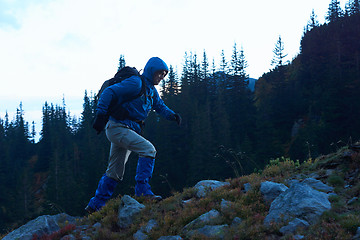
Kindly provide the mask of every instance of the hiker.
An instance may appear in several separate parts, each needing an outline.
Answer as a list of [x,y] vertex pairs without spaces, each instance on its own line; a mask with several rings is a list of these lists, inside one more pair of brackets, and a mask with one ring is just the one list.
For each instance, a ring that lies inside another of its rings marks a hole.
[[[155,87],[164,79],[168,72],[168,67],[164,61],[158,57],[154,57],[149,59],[141,76],[134,75],[120,82],[106,88],[102,93],[99,99],[96,111],[96,117],[94,121],[93,128],[99,132],[102,132],[104,125],[107,138],[111,143],[109,159],[107,170],[100,180],[94,197],[91,198],[85,210],[90,213],[94,212],[100,209],[112,195],[116,186],[123,178],[126,163],[131,152],[135,152],[139,155],[136,172],[135,181],[136,179],[135,192],[135,196],[142,196],[154,200],[162,200],[161,196],[156,195],[151,191],[151,187],[148,182],[152,176],[155,160],[156,150],[152,143],[146,139],[141,134],[141,130],[144,124],[144,121],[152,109],[167,120],[176,121],[179,126],[181,123],[181,116],[168,108],[160,97]],[[116,105],[124,109],[127,114],[122,114],[124,117],[114,117],[115,113],[107,117],[108,109],[113,99],[117,100]],[[143,83],[145,83],[144,94],[134,99],[141,91]]]

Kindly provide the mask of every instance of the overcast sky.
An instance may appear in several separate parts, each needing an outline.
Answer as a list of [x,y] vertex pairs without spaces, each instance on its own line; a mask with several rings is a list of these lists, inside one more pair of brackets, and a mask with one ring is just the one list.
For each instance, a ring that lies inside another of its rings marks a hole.
[[[93,0],[0,0],[0,118],[3,119],[7,110],[11,120],[21,100],[25,111],[25,120],[29,122],[38,121],[41,117],[41,110],[45,101],[56,104],[61,104],[63,96],[71,113],[78,115],[82,109],[82,101],[85,90],[97,92],[103,81],[113,76],[117,69],[120,54],[125,55],[126,64],[142,69],[149,58],[156,55],[161,58],[169,65],[173,65],[180,75],[185,52],[195,52],[201,60],[204,49],[210,62],[214,58],[218,67],[222,49],[229,61],[234,44],[243,49],[248,64],[247,73],[253,78],[257,78],[269,70],[275,44],[280,34],[288,56],[286,60],[290,60],[298,54],[302,34],[313,9],[320,23],[324,23],[324,19],[331,0],[216,0]],[[342,0],[341,6],[346,5]]]

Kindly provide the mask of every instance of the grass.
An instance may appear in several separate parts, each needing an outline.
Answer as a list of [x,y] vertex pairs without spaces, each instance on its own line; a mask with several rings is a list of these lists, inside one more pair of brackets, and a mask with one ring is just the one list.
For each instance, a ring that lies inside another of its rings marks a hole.
[[[283,225],[274,225],[265,228],[263,222],[269,210],[269,206],[265,204],[259,189],[261,182],[268,180],[285,184],[287,179],[305,177],[311,173],[317,173],[323,182],[335,187],[337,194],[329,197],[332,207],[329,211],[324,212],[318,222],[305,230],[301,230],[297,233],[304,235],[306,239],[351,239],[360,225],[360,201],[347,205],[348,200],[360,195],[360,188],[359,173],[353,178],[349,189],[343,187],[350,183],[346,176],[354,169],[359,169],[360,162],[357,158],[352,160],[342,158],[345,149],[340,149],[338,152],[300,163],[287,158],[280,158],[271,160],[261,173],[256,173],[227,180],[231,185],[212,191],[206,198],[197,199],[193,188],[187,188],[180,192],[176,192],[171,196],[158,203],[139,198],[135,198],[146,207],[131,227],[121,230],[117,225],[117,212],[119,207],[121,196],[111,200],[99,211],[83,219],[81,223],[91,225],[97,222],[101,222],[101,228],[90,238],[103,240],[122,239],[132,239],[134,234],[151,219],[155,219],[159,226],[148,234],[149,239],[157,239],[162,236],[175,235],[181,235],[184,226],[201,215],[213,209],[221,211],[221,203],[222,199],[233,202],[228,210],[223,212],[223,224],[231,225],[234,218],[238,217],[242,219],[241,223],[227,232],[225,239],[293,239],[293,235],[282,236],[279,230]],[[247,182],[251,184],[251,190],[244,192],[244,186]],[[334,169],[333,173],[329,176],[325,174],[328,169]],[[199,236],[191,239],[206,239]],[[188,203],[183,202],[190,199]]]

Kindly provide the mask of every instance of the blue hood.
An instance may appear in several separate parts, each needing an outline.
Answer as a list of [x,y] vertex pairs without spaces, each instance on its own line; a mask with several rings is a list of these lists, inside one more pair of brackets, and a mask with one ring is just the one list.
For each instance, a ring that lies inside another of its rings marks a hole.
[[150,58],[145,66],[144,71],[142,75],[146,77],[149,82],[153,83],[153,79],[154,73],[161,70],[165,70],[167,73],[169,70],[167,64],[161,59],[157,57],[153,57],[151,58]]

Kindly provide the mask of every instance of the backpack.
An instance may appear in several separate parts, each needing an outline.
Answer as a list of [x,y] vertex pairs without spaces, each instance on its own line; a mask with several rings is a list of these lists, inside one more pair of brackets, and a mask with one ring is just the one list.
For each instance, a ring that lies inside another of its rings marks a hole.
[[[118,71],[113,78],[110,79],[105,81],[102,85],[98,93],[95,97],[95,104],[97,105],[99,99],[101,95],[106,88],[122,81],[130,77],[134,76],[138,76],[141,78],[142,84],[140,92],[135,96],[131,98],[124,101],[123,103],[131,101],[145,94],[146,96],[146,84],[144,79],[140,74],[138,70],[134,67],[125,66]],[[122,120],[129,117],[129,114],[127,110],[123,108],[121,104],[117,104],[118,100],[117,96],[116,98],[112,99],[112,100],[108,108],[108,112],[107,114],[108,116],[112,116],[116,119],[118,120]]]

